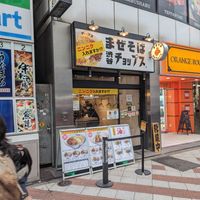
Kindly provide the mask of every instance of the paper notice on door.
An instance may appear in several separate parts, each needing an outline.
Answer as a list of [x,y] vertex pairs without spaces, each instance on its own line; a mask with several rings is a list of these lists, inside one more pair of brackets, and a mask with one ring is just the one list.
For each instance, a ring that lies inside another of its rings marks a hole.
[[111,109],[113,110],[108,110],[107,113],[107,119],[110,120],[115,119],[119,119],[119,113],[118,109]]
[[73,111],[79,111],[80,109],[80,105],[79,100],[73,100]]
[[127,96],[126,94],[126,102],[132,102],[133,98],[132,100],[132,95],[128,94]]

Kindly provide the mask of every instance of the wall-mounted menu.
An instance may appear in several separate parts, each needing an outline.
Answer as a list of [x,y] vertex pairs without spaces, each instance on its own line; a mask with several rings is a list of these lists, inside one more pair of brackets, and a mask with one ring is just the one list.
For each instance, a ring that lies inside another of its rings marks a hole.
[[[93,167],[97,167],[102,166],[102,159],[103,161],[102,152],[102,145],[103,137],[109,137],[109,127],[95,127],[93,128],[87,128],[86,130],[89,146],[89,150],[91,162],[91,166]],[[113,151],[111,142],[108,142],[108,162],[109,164],[114,163]]]
[[[130,160],[134,160],[134,155],[132,141],[131,139],[125,139],[123,140],[117,140],[112,142],[114,151],[115,161],[116,163]],[[111,134],[111,138],[117,138],[126,137],[130,136],[130,132],[129,125],[115,125],[110,127]]]
[[61,150],[62,156],[63,171],[64,173],[77,171],[85,169],[87,169],[90,167],[89,160],[88,143],[87,138],[85,133],[85,129],[68,129],[70,130],[66,130],[60,131]]
[[35,103],[33,99],[20,99],[16,100],[16,112],[17,128],[17,132],[20,133],[30,132],[37,131],[36,120],[36,108]]
[[19,44],[15,44],[14,59],[15,57],[15,95],[18,97],[33,97],[34,84],[33,79],[33,67],[32,50],[32,46],[30,45]]
[[3,41],[0,41],[0,97],[11,97],[12,95],[12,70],[11,47],[11,43]]

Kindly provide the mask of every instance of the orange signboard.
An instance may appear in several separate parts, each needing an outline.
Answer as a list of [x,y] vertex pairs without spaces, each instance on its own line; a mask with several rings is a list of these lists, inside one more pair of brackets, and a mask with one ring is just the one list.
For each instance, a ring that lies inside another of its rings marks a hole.
[[196,49],[190,49],[186,47],[170,45],[170,48],[167,57],[161,64],[161,74],[167,74],[182,75],[195,76],[199,76],[200,72],[200,51],[199,51]]
[[200,52],[195,52],[188,50],[176,48],[170,48],[169,52],[168,53],[168,66],[169,70],[176,72],[193,73],[200,73]]

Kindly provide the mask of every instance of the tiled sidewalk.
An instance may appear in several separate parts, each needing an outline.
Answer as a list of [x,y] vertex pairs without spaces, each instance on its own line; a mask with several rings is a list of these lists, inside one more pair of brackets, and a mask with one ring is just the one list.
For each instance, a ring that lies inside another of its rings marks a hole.
[[[189,170],[185,172],[181,172],[177,170],[155,162],[150,160],[145,160],[145,168],[150,170],[153,173],[149,176],[139,176],[135,174],[135,169],[139,168],[141,163],[139,162],[128,166],[115,169],[109,171],[109,178],[114,184],[112,188],[106,189],[99,188],[95,186],[96,180],[102,179],[102,174],[101,172],[91,175],[82,176],[80,177],[71,179],[72,183],[70,186],[61,187],[56,184],[61,180],[55,180],[30,186],[29,189],[30,193],[34,199],[47,200],[64,200],[68,199],[73,200],[102,200],[106,199],[110,200],[114,199],[135,200],[159,200],[200,199],[200,167],[195,169]],[[200,164],[200,148],[199,149],[189,150],[171,156],[182,159]]]

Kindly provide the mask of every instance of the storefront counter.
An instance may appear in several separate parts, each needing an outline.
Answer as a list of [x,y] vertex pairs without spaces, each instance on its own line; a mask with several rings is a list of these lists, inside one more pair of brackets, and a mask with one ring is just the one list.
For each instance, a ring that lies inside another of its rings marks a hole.
[[33,133],[35,134],[27,134],[12,136],[8,136],[9,142],[16,144],[20,144],[27,148],[29,151],[31,155],[33,161],[32,170],[29,176],[29,177],[28,181],[31,182],[36,181],[40,179],[39,156],[39,137],[38,133]]

